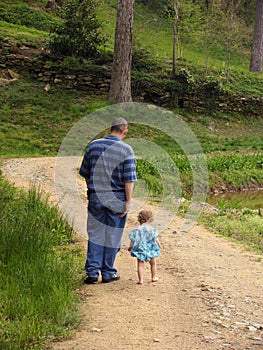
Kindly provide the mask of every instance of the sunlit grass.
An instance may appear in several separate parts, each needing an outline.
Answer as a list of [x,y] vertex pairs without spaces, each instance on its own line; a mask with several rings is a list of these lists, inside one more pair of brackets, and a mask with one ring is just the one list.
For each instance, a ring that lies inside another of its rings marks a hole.
[[263,253],[263,241],[262,237],[263,231],[263,221],[261,217],[254,211],[247,209],[242,210],[232,209],[228,209],[224,210],[220,210],[217,214],[204,214],[202,217],[201,222],[209,227],[209,229],[220,235],[225,236],[246,246],[258,252]]
[[37,43],[44,41],[48,38],[48,36],[47,32],[39,30],[33,28],[29,28],[25,26],[17,25],[11,23],[3,22],[5,21],[0,21],[0,38],[3,38],[7,37],[11,38],[16,41],[22,43],[30,42]]
[[17,190],[0,177],[0,196],[1,202],[0,223],[0,270],[1,274],[0,287],[0,297],[1,303],[0,316],[1,320],[0,343],[0,348],[5,350],[24,349],[42,349],[42,344],[50,336],[54,337],[65,335],[67,330],[72,330],[78,320],[77,305],[78,298],[74,291],[80,282],[80,266],[77,260],[78,250],[70,246],[73,236],[73,230],[59,213],[57,208],[49,206],[47,197],[43,196],[38,190],[33,188],[27,193]]
[[0,92],[3,99],[0,105],[1,116],[0,135],[0,156],[10,156],[8,157],[21,156],[55,155],[59,149],[60,145],[67,133],[74,124],[82,118],[95,110],[103,107],[108,104],[103,98],[87,97],[85,93],[80,92],[64,90],[53,85],[49,93],[44,92],[44,84],[24,78],[8,86],[0,86]]

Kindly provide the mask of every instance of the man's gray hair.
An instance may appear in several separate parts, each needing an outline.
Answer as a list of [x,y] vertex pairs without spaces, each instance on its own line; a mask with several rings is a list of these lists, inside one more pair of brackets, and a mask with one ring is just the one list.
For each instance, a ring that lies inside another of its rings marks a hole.
[[119,117],[121,118],[117,118],[112,121],[111,127],[111,131],[115,131],[121,133],[126,129],[127,129],[128,125],[128,123],[125,118]]

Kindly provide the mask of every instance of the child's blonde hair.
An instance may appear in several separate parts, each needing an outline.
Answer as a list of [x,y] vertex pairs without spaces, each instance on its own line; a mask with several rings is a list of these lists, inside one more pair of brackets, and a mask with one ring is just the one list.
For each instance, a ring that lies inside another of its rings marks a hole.
[[152,211],[146,210],[141,210],[138,215],[138,220],[140,224],[141,224],[145,223],[149,221],[153,218],[153,214]]

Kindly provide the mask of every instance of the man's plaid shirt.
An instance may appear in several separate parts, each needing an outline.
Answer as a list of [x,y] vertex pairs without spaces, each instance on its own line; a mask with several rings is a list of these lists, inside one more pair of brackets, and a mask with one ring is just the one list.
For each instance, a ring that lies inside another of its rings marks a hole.
[[111,135],[109,135],[104,138],[93,141],[88,147],[85,153],[79,172],[80,175],[89,180],[89,184],[88,186],[90,190],[101,191],[119,191],[125,189],[125,182],[133,182],[137,180],[136,175],[136,163],[133,150],[130,146],[125,143],[118,137]]

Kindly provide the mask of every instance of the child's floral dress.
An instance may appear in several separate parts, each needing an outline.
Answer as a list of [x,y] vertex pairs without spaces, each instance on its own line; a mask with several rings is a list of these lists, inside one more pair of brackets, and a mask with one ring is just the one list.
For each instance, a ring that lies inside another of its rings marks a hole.
[[160,255],[160,249],[156,241],[158,234],[158,230],[147,224],[143,224],[133,229],[129,234],[129,239],[133,242],[133,246],[131,252],[131,256],[135,257],[142,261],[147,262],[151,260],[151,259]]

